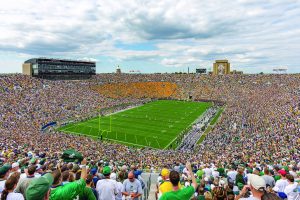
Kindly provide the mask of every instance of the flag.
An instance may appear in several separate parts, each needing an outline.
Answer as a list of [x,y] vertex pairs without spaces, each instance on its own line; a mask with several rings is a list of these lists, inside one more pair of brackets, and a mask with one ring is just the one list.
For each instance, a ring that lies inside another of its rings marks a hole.
[[63,153],[62,158],[65,162],[81,162],[83,159],[83,157],[81,153],[76,151],[73,149],[67,149],[69,150],[65,150]]

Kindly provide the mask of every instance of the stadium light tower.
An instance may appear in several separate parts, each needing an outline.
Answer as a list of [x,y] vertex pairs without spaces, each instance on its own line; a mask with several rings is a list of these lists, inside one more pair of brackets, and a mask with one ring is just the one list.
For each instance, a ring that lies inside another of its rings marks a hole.
[[280,67],[275,67],[273,68],[273,72],[277,73],[278,74],[283,74],[287,73],[288,67],[286,66],[278,66]]

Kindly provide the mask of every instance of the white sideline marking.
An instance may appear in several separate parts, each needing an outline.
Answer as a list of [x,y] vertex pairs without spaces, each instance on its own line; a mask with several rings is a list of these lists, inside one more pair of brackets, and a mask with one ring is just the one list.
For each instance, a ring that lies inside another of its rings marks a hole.
[[[147,147],[149,148],[149,146],[142,145],[128,142],[125,142],[121,140],[117,140],[105,138],[105,139],[117,142],[122,143],[128,144],[136,146]],[[84,135],[90,137],[97,138],[97,136],[90,135],[78,133],[69,131],[65,131],[65,132],[77,135]],[[150,148],[156,149],[158,148],[151,147]]]

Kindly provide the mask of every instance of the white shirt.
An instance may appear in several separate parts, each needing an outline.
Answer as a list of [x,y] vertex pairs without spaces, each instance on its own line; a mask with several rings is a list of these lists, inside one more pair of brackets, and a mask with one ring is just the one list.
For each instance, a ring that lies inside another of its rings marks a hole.
[[287,196],[288,198],[288,200],[295,200],[297,195],[297,191],[293,191],[297,188],[297,183],[293,183],[295,184],[289,184],[289,185],[285,187],[284,192]]
[[190,172],[188,171],[186,167],[183,169],[183,174],[187,174],[189,176],[187,177],[191,176]]
[[0,180],[0,192],[1,194],[4,189],[6,180],[2,180],[1,182]]
[[122,200],[122,192],[123,184],[121,182],[117,182],[116,184],[118,193],[116,196],[116,200]]
[[251,197],[245,198],[241,198],[238,200],[261,200],[257,198],[256,198],[252,196]]
[[290,174],[295,178],[297,178],[297,173],[293,171],[289,171]]
[[[24,198],[22,194],[20,193],[15,193],[11,192],[13,193],[9,193],[6,200],[24,200]],[[1,193],[0,196],[1,198]]]
[[219,172],[218,171],[214,171],[213,170],[212,175],[214,178],[218,178],[219,176]]
[[229,176],[234,182],[236,179],[237,171],[229,171],[227,174],[228,178]]
[[281,180],[277,180],[275,184],[275,187],[273,189],[274,191],[279,192],[284,192],[285,187],[289,184],[287,180],[285,179],[279,179]]
[[98,199],[101,200],[115,200],[118,193],[117,188],[117,182],[115,180],[107,179],[103,179],[98,181],[96,186],[96,190],[98,193]]
[[210,177],[212,174],[212,170],[210,168],[207,168],[203,169],[205,176],[206,177]]

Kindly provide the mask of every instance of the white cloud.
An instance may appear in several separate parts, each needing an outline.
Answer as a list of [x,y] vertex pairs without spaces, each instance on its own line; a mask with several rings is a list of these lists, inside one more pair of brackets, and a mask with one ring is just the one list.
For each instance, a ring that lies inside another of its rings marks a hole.
[[[300,52],[300,29],[298,25],[300,9],[300,0],[273,1],[267,0],[240,0],[236,1],[222,0],[211,1],[185,0],[174,1],[170,0],[159,1],[151,0],[125,0],[121,1],[97,0],[79,1],[81,0],[65,1],[41,0],[2,0],[0,4],[0,52],[11,52],[10,58],[20,60],[19,54],[31,56],[72,57],[80,58],[84,57],[98,59],[97,57],[106,57],[111,60],[130,62],[138,61],[151,62],[170,67],[184,66],[188,64],[211,64],[215,59],[224,58],[230,59],[234,66],[245,66],[249,72],[260,70],[258,66],[276,66],[280,63],[289,66],[295,71],[298,62],[297,58]],[[120,49],[115,46],[119,42],[129,44],[142,43],[151,43],[157,49],[145,50]]]

